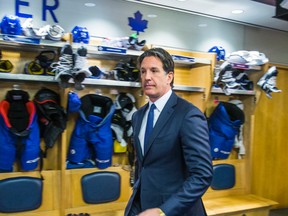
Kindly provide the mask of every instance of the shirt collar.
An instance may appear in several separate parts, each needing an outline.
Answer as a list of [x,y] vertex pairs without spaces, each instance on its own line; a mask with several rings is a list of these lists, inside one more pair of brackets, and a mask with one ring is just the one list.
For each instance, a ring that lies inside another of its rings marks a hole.
[[[165,105],[169,99],[172,93],[172,90],[171,89],[156,101],[154,103],[158,111],[159,109],[160,113],[163,109]],[[149,103],[149,107],[150,107],[152,103],[150,100]]]

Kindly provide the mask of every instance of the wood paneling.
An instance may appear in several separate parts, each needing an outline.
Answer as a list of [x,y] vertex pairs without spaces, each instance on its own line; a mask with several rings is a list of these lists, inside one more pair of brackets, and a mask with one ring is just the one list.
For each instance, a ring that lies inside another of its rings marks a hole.
[[207,200],[220,197],[230,196],[237,195],[241,195],[245,194],[246,190],[246,186],[247,178],[245,166],[245,160],[241,160],[235,159],[233,160],[224,160],[214,161],[213,164],[230,164],[234,165],[235,169],[235,185],[233,188],[225,190],[214,190],[210,188],[209,188],[202,199]]
[[272,99],[270,99],[262,92],[255,111],[255,117],[254,140],[252,148],[252,193],[274,200],[279,202],[278,208],[283,207],[288,207],[288,188],[287,155],[288,143],[287,139],[288,125],[288,116],[287,112],[288,106],[288,67],[284,67],[276,64],[278,70],[277,83],[277,87],[283,91],[280,93],[272,93]]

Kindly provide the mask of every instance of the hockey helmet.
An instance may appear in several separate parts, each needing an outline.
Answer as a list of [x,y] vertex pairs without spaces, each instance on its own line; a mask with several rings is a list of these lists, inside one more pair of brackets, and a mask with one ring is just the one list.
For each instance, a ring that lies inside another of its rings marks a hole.
[[2,34],[20,35],[22,34],[22,28],[20,19],[16,16],[10,15],[6,15],[2,18],[1,25],[1,30]]
[[86,27],[75,26],[72,30],[71,33],[72,31],[73,38],[73,42],[77,43],[81,43],[82,42],[86,44],[90,43],[89,42],[89,38],[90,39],[89,33]]
[[208,52],[213,52],[217,54],[217,58],[216,56],[217,61],[225,60],[225,56],[226,54],[225,49],[221,46],[212,46],[214,47],[210,48]]

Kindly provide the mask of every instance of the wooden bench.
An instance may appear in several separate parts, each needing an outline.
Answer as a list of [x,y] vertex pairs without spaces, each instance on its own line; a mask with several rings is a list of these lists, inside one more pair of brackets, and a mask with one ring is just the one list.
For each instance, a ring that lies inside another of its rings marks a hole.
[[270,208],[278,203],[261,197],[256,196],[252,194],[244,194],[246,195],[224,196],[225,197],[212,198],[204,200],[204,203],[208,216],[235,216],[269,216],[269,212]]
[[[247,163],[243,160],[234,159],[236,160],[214,161],[214,164],[225,163],[233,164],[235,168],[235,175],[236,179],[235,184],[232,188],[223,190],[214,190],[210,187],[207,191],[203,197],[204,206],[205,206],[208,216],[269,216],[269,210],[274,206],[278,204],[271,200],[260,197],[249,193],[249,184],[246,177]],[[90,214],[97,216],[124,216],[124,210],[118,209],[112,210],[105,212],[101,212]]]
[[[208,216],[269,216],[269,211],[272,206],[277,204],[276,202],[263,198],[250,194],[245,195],[227,196],[224,197],[214,198],[204,200],[204,203]],[[91,216],[124,216],[124,210],[119,210],[117,211],[112,211],[103,213],[99,213],[91,214]]]
[[124,214],[124,210],[118,210],[120,211],[108,212],[104,213],[90,214],[92,216],[123,216]]
[[214,160],[214,164],[225,163],[233,164],[235,168],[235,184],[232,188],[223,190],[214,190],[211,188],[209,188],[203,197],[204,206],[205,206],[208,216],[269,216],[269,210],[278,203],[268,199],[251,194],[249,188],[249,182],[247,176],[247,164],[245,160],[233,159],[235,160],[215,161]]
[[[247,179],[245,178],[246,162],[243,160],[236,160],[227,160],[226,162],[235,166],[236,178],[236,183],[232,188],[223,190],[214,190],[210,187],[203,197],[203,200],[208,216],[269,216],[269,210],[278,203],[271,200],[260,197],[249,193]],[[83,201],[81,201],[80,188],[77,196],[73,196],[75,200],[73,201],[74,205],[70,209],[66,209],[66,214],[71,212],[76,213],[85,212],[89,212],[91,216],[123,216],[126,203],[129,197],[129,193],[125,193],[124,199],[121,199],[117,202],[108,203],[97,205],[84,205]],[[71,170],[66,172],[73,177],[73,181],[69,182],[79,182],[80,178],[85,170]],[[121,171],[118,170],[122,177],[124,178],[125,182],[128,181],[128,176],[127,172]],[[213,162],[215,164],[224,162],[218,162]],[[73,187],[77,184],[72,184],[71,187]],[[121,189],[127,188],[127,185]]]

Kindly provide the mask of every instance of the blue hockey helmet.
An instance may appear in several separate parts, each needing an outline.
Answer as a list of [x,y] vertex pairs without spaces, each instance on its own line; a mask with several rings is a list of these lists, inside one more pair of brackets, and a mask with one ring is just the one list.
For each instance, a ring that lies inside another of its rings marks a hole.
[[1,30],[2,34],[20,35],[22,34],[22,28],[20,19],[16,16],[10,15],[6,15],[2,18],[1,25]]
[[214,47],[210,48],[208,52],[213,52],[217,54],[217,61],[225,60],[225,57],[226,53],[224,48],[220,46],[212,46]]
[[73,42],[78,43],[82,42],[86,44],[90,43],[89,42],[89,38],[90,39],[89,33],[86,27],[75,26],[72,30],[73,40]]

